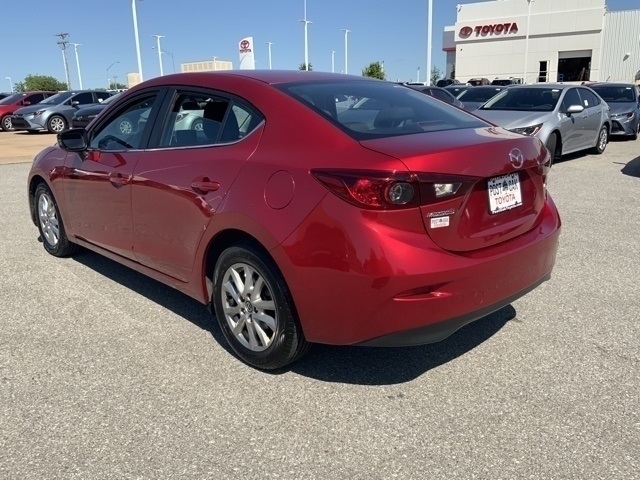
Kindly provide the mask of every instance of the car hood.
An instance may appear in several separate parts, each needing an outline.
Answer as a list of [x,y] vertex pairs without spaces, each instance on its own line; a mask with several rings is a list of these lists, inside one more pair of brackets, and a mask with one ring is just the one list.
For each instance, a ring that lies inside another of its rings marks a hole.
[[534,112],[495,110],[484,110],[480,109],[473,112],[476,115],[490,122],[509,130],[515,128],[525,127],[539,124],[548,121],[551,117],[553,112]]
[[47,110],[53,107],[58,106],[56,105],[47,105],[35,104],[37,105],[32,105],[19,108],[19,109],[15,110],[14,114],[26,114],[35,112],[41,110]]
[[610,109],[610,114],[613,115],[617,114],[628,113],[638,109],[635,102],[609,102],[608,105]]

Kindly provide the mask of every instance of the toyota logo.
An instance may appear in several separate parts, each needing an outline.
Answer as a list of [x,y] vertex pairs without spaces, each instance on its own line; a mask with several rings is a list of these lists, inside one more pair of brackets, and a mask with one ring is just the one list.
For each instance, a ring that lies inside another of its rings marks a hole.
[[473,31],[472,27],[466,26],[460,29],[459,35],[462,37],[467,37],[471,35]]
[[524,157],[522,153],[518,148],[514,148],[509,152],[509,156],[510,162],[514,168],[518,169],[522,167],[524,163]]
[[241,42],[241,46],[243,49],[247,49],[250,45],[249,41],[247,40],[242,40]]

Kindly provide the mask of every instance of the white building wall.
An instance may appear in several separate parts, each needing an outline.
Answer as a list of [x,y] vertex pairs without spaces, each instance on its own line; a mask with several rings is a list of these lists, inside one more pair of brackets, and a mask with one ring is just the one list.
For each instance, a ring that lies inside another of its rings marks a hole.
[[605,31],[603,45],[602,68],[601,80],[605,81],[634,83],[635,76],[640,72],[640,10],[608,12],[605,21]]
[[[600,80],[601,47],[605,8],[605,0],[536,0],[531,3],[527,66],[525,66],[525,51],[529,2],[525,0],[495,0],[479,3],[459,5],[457,20],[454,29],[456,78],[464,82],[474,77],[494,78],[499,77],[525,77],[526,83],[536,83],[541,61],[548,61],[548,79],[556,82],[559,52],[591,51],[591,65],[590,80]],[[489,25],[497,26],[493,32],[482,32],[476,28]],[[461,35],[465,26],[473,31],[468,35]],[[512,29],[514,22],[517,26],[517,32]],[[510,25],[505,32],[506,23]],[[565,57],[572,55],[566,52]]]

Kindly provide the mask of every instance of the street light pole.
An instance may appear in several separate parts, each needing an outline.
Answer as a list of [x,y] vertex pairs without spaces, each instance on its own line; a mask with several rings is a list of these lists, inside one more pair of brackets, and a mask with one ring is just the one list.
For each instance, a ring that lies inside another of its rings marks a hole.
[[274,44],[271,42],[266,42],[266,43],[268,46],[268,52],[269,68],[271,71],[272,67],[272,53],[271,46]]
[[82,90],[83,88],[83,84],[81,74],[81,70],[79,60],[78,51],[77,47],[81,45],[82,44],[75,43],[71,43],[74,47],[75,54],[77,67],[79,80],[80,89]]
[[332,73],[335,73],[335,52],[333,49],[331,52],[331,62],[332,70],[331,68]]
[[433,0],[429,0],[428,5],[428,28],[427,51],[427,63],[426,68],[427,82],[430,82],[429,77],[431,73],[432,51],[432,29],[433,7]]
[[527,29],[525,43],[525,55],[523,75],[523,81],[522,79],[523,84],[526,84],[526,79],[528,64],[529,43],[530,25],[531,4],[533,0],[527,0],[528,4],[527,23]]
[[111,79],[109,76],[109,71],[114,65],[119,63],[119,61],[115,61],[108,67],[107,68],[107,89],[110,90],[111,88]]
[[14,88],[12,80],[10,76],[6,76],[5,79],[9,81],[10,87],[10,92],[12,93],[14,92]]
[[307,20],[307,11],[306,0],[304,0],[304,19],[298,21],[304,23],[304,38],[305,60],[305,70],[309,70],[309,65],[308,42],[308,25],[313,22]]
[[343,29],[344,34],[345,52],[345,69],[344,73],[348,75],[348,35],[351,31],[347,29]]
[[157,45],[158,57],[160,69],[160,76],[163,76],[163,71],[162,54],[162,50],[160,44],[160,40],[161,38],[165,38],[165,36],[161,35],[151,35],[151,36],[156,38],[157,40]]
[[139,37],[138,32],[137,12],[136,7],[136,0],[132,0],[132,12],[133,16],[134,32],[136,47],[138,67],[138,72],[140,81],[143,82],[143,75],[141,58]]
[[416,82],[419,82],[420,80],[420,67],[417,67],[417,75]]

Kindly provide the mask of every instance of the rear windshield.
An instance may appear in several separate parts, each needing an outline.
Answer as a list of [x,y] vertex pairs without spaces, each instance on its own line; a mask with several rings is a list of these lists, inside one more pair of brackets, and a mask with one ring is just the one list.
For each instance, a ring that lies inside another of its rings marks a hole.
[[461,93],[458,97],[462,102],[485,102],[503,90],[500,88],[493,87],[487,88],[482,88],[476,87],[474,88],[470,88]]
[[619,103],[634,102],[635,98],[634,91],[633,92],[634,87],[628,86],[630,87],[592,86],[592,90],[596,91],[601,98],[607,102],[612,103]]
[[[414,90],[393,83],[369,81],[350,81],[334,83],[312,83],[286,84],[279,88],[324,116],[357,140],[361,140],[426,132],[487,127],[486,123],[477,118]],[[345,97],[349,98],[351,102],[344,102]]]
[[521,111],[553,111],[557,104],[561,94],[561,89],[547,88],[524,88],[512,87],[502,91],[488,102],[480,108],[483,110],[498,110]]
[[23,97],[24,97],[24,94],[20,93],[18,94],[13,94],[6,97],[1,100],[0,101],[0,105],[5,104],[10,104],[18,100]]

